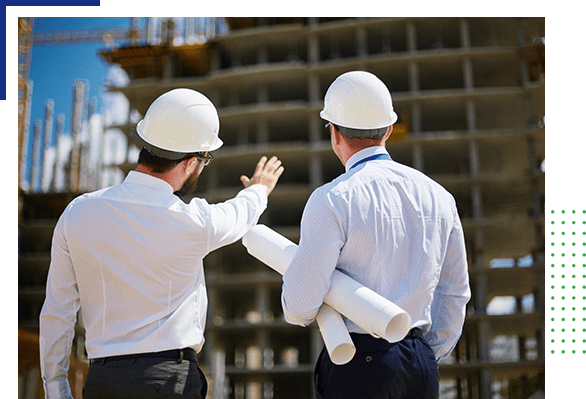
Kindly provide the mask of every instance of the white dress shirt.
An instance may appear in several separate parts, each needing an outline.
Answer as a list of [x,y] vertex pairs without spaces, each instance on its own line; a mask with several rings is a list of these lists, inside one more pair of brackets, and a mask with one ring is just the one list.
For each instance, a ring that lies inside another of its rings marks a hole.
[[[465,315],[465,306],[470,298],[470,293],[464,237],[454,198],[445,189],[421,172],[391,160],[385,148],[380,145],[364,149],[353,155],[346,164],[346,172],[331,182],[316,189],[309,198],[302,216],[300,241],[296,254],[283,277],[282,302],[285,319],[290,323],[305,326],[313,321],[330,287],[333,270],[337,269],[406,310],[412,318],[412,327],[419,327],[424,333],[424,338],[434,351],[437,360],[450,354],[461,333]],[[346,324],[350,332],[368,333],[346,318]],[[388,159],[358,162],[378,154],[385,154]]]
[[166,181],[132,170],[122,184],[78,197],[68,205],[58,222],[54,233],[46,299],[40,317],[41,368],[47,397],[71,398],[67,374],[77,312],[81,305],[81,318],[86,330],[86,347],[89,359],[118,355],[159,351],[189,347],[199,352],[203,346],[207,301],[202,260],[209,252],[238,240],[256,223],[267,205],[267,187],[257,184],[240,191],[236,197],[220,204],[210,204],[196,197],[187,205],[173,194],[173,188]]

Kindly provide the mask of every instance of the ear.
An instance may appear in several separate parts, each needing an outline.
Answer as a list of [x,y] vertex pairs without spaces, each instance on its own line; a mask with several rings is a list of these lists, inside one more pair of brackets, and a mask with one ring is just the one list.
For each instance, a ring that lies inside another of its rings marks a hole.
[[391,134],[393,129],[393,125],[390,125],[388,129],[383,138],[384,140],[382,141],[386,142],[389,138]]
[[341,140],[343,140],[342,133],[337,129],[332,126],[331,129],[331,140],[333,145],[339,145]]
[[199,159],[197,157],[193,157],[183,161],[184,167],[186,173],[189,174],[193,173],[197,167],[199,163]]

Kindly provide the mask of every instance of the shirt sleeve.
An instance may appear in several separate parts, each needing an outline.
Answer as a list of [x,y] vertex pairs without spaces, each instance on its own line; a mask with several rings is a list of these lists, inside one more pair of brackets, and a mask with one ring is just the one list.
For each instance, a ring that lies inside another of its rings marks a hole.
[[234,198],[218,204],[209,205],[209,216],[211,223],[211,227],[208,231],[209,252],[226,245],[234,243],[243,237],[251,227],[258,223],[260,217],[266,208],[268,203],[268,191],[267,187],[261,184],[255,184],[240,191]]
[[62,217],[57,224],[52,241],[51,260],[47,281],[46,296],[40,315],[40,350],[41,374],[47,399],[56,398],[72,398],[68,377],[69,362],[75,330],[74,329],[79,308],[79,295],[72,263],[69,254],[67,242],[64,232],[64,222]]
[[345,232],[341,222],[343,210],[343,206],[335,206],[330,196],[317,190],[309,199],[304,210],[301,221],[299,246],[283,277],[282,298],[282,305],[285,320],[291,324],[306,326],[313,322],[330,287],[333,273],[337,264],[340,253],[345,241]]
[[456,211],[454,226],[449,237],[447,251],[441,271],[438,285],[435,291],[431,308],[432,323],[431,328],[424,337],[433,350],[437,360],[447,357],[452,351],[461,335],[465,316],[466,305],[471,296],[469,281],[464,237],[461,223]]

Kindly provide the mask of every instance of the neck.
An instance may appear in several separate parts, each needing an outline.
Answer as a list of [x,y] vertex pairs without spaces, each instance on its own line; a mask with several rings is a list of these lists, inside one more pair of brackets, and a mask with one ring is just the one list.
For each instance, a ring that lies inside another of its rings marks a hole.
[[158,173],[154,172],[149,168],[143,165],[139,164],[135,169],[137,172],[144,173],[151,176],[158,178],[167,182],[173,187],[173,191],[179,190],[182,186],[185,180],[180,173],[179,174],[177,168],[174,168],[169,171],[162,173]]
[[392,131],[392,126],[390,126],[386,133],[381,138],[373,139],[369,139],[349,138],[336,129],[335,128],[331,136],[333,149],[336,154],[344,166],[346,166],[347,161],[356,153],[366,148],[374,146],[384,146]]

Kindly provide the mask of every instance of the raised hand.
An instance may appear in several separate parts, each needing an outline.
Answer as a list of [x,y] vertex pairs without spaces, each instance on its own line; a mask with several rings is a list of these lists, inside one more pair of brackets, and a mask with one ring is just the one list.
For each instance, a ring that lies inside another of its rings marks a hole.
[[275,156],[271,157],[267,162],[267,156],[262,156],[257,164],[253,175],[249,178],[243,174],[240,179],[245,188],[246,188],[254,184],[264,184],[268,189],[268,194],[270,194],[276,185],[277,182],[284,170],[280,160]]

